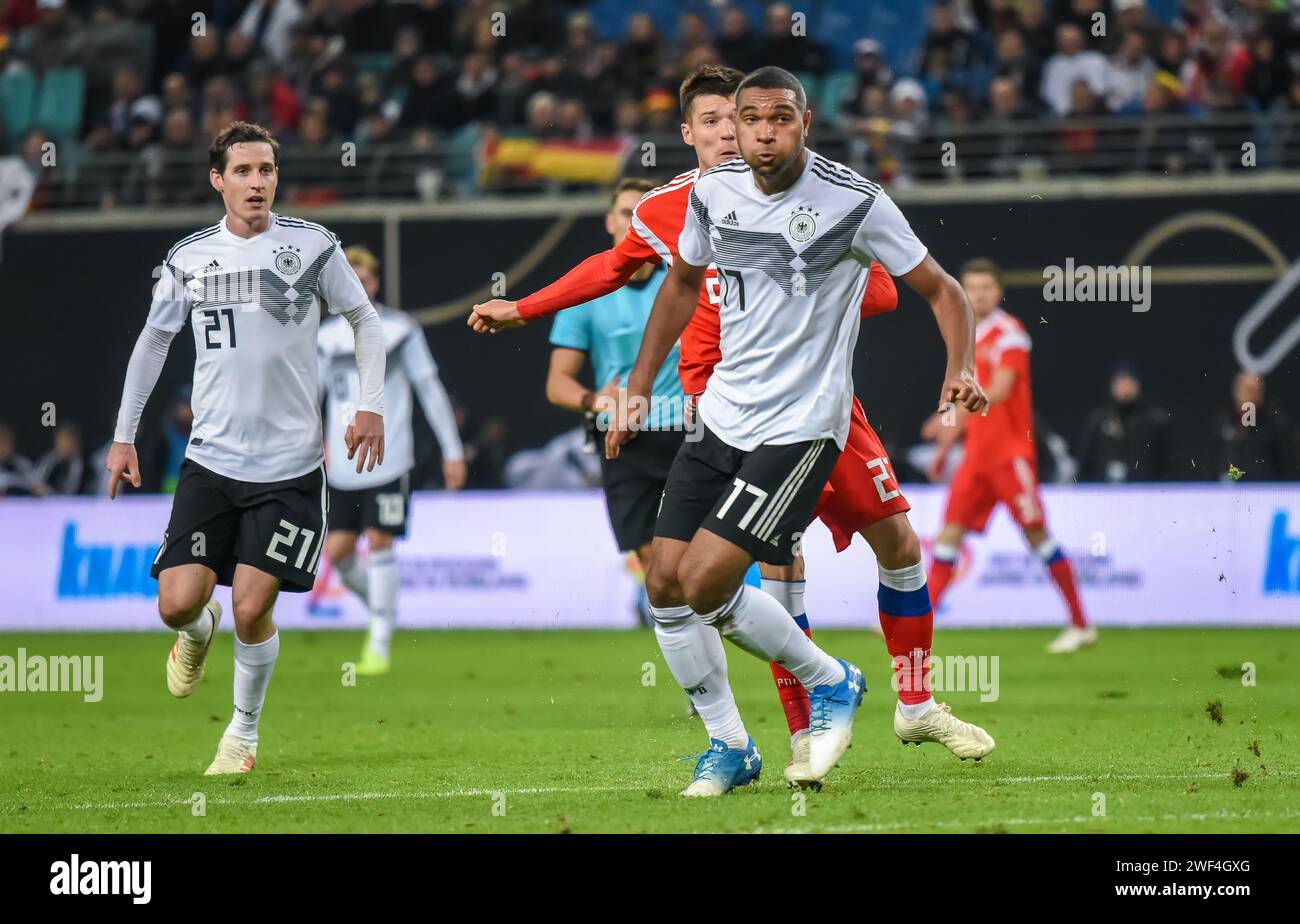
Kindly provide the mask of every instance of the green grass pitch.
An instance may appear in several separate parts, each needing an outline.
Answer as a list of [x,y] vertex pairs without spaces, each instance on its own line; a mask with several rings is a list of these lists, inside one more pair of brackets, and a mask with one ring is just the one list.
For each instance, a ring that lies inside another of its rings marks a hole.
[[[986,726],[999,746],[982,764],[960,762],[937,744],[904,749],[893,736],[889,660],[879,637],[864,631],[818,633],[823,647],[862,666],[871,689],[858,716],[854,746],[820,793],[797,797],[784,787],[781,772],[789,753],[785,722],[766,666],[729,646],[732,679],[743,715],[766,760],[759,785],[716,800],[680,800],[692,764],[673,759],[702,750],[707,741],[647,632],[399,632],[392,674],[344,685],[342,665],[359,654],[358,633],[286,632],[263,720],[258,768],[246,777],[202,777],[230,713],[231,636],[224,632],[214,647],[204,684],[187,701],[166,693],[163,666],[170,634],[0,635],[0,653],[104,655],[104,699],[88,704],[77,693],[0,693],[0,831],[7,832],[1082,832],[1300,832],[1300,633],[1284,630],[1103,630],[1098,648],[1070,656],[1046,656],[1047,630],[942,631],[935,654],[999,656],[999,699],[985,703],[974,692],[942,694],[959,716]],[[1253,663],[1254,685],[1242,684],[1242,663]],[[188,800],[202,793],[203,815]]]

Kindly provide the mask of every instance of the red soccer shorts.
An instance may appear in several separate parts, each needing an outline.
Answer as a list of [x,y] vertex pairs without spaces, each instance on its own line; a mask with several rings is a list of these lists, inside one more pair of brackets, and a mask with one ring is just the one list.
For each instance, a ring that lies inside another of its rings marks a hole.
[[999,502],[1004,504],[1022,529],[1042,527],[1045,521],[1035,464],[1031,457],[1017,456],[995,465],[977,465],[967,458],[959,468],[951,483],[944,523],[955,523],[970,531],[982,533],[993,510]]
[[910,510],[910,506],[901,491],[887,454],[878,436],[868,422],[858,399],[854,396],[848,439],[818,502],[816,514],[830,530],[837,550],[842,551],[850,545],[853,536],[872,524],[889,516]]

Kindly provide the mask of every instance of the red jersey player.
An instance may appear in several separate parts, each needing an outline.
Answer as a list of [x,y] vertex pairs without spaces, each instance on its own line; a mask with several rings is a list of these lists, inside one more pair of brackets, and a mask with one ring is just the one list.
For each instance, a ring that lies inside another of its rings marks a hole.
[[939,449],[929,475],[935,481],[941,476],[948,452],[965,429],[964,461],[952,479],[943,527],[936,542],[928,581],[933,605],[937,607],[950,581],[962,538],[968,530],[982,533],[996,504],[1004,504],[1045,566],[1067,602],[1071,622],[1047,649],[1053,653],[1071,652],[1094,643],[1098,634],[1086,621],[1070,563],[1048,531],[1038,486],[1030,375],[1031,342],[1023,324],[1000,307],[1003,295],[998,268],[991,260],[971,260],[963,267],[961,282],[971,301],[977,323],[975,356],[978,379],[985,384],[990,407],[986,415],[969,416],[959,411],[958,426],[940,427],[936,417],[926,426],[938,435]]
[[[983,729],[957,720],[945,706],[935,704],[929,690],[928,676],[932,634],[932,610],[926,605],[924,611],[888,612],[902,592],[918,589],[899,574],[920,567],[920,543],[905,514],[910,508],[896,481],[887,453],[855,397],[848,440],[818,503],[817,516],[829,527],[838,551],[847,548],[856,532],[864,536],[877,556],[882,586],[880,622],[896,670],[899,701],[894,730],[904,742],[940,741],[961,757],[983,757],[995,744]],[[700,166],[647,193],[634,211],[631,231],[617,247],[588,258],[556,282],[516,302],[495,300],[476,306],[467,323],[479,332],[496,332],[596,298],[618,288],[645,262],[674,262],[693,184],[701,172],[737,156],[732,94],[744,75],[727,67],[705,66],[686,77],[679,95],[685,122],[680,126],[684,141],[695,149]],[[702,394],[712,369],[721,358],[718,306],[722,296],[716,268],[709,266],[694,314],[681,336],[680,378],[686,395]],[[808,695],[800,683],[779,664],[771,665],[792,737],[792,758],[786,769],[787,783],[800,784],[807,774]],[[791,566],[760,564],[764,590],[779,600],[804,631],[810,634],[804,602],[804,569],[801,557]],[[860,312],[866,317],[895,309],[897,288],[883,267],[873,264]],[[892,588],[900,579],[907,587]]]

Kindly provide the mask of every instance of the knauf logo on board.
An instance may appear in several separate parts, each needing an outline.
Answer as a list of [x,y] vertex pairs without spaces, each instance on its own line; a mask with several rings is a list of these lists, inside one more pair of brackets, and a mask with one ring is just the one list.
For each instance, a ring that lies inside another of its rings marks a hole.
[[76,521],[68,521],[63,532],[57,592],[59,599],[136,596],[153,597],[157,595],[157,582],[149,573],[158,548],[156,544],[92,544],[79,541]]
[[1288,535],[1288,513],[1284,510],[1276,510],[1272,520],[1265,573],[1264,586],[1264,594],[1300,594],[1300,536]]

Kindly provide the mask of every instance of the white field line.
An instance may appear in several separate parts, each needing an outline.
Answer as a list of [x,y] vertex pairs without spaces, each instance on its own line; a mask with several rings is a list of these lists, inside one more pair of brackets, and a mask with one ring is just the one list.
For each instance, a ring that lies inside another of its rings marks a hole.
[[[610,786],[461,788],[438,791],[373,792],[265,795],[247,799],[207,799],[207,805],[264,805],[325,802],[359,802],[396,799],[428,800],[495,796],[499,794],[528,795],[636,792],[662,787],[664,783],[648,780],[645,784]],[[1084,782],[1091,783],[1228,780],[1228,771],[1144,774],[1140,773],[1005,776],[987,777],[976,771],[955,776],[922,778],[887,776],[874,780],[854,780],[855,787],[863,789],[899,789],[924,786],[948,786],[956,784],[1003,785],[1024,785]],[[165,799],[152,801],[55,804],[34,800],[24,803],[26,811],[40,810],[61,811],[111,811],[189,806],[189,799]],[[1266,776],[1252,773],[1252,778],[1292,778],[1300,775],[1300,771],[1270,770]],[[0,810],[0,814],[17,814],[21,808],[12,804]]]
[[1130,815],[1097,817],[1080,815],[1058,818],[1020,818],[986,819],[982,821],[954,820],[934,820],[838,825],[773,828],[759,828],[754,831],[759,834],[867,833],[906,829],[918,830],[957,827],[989,828],[1046,825],[1058,826],[1077,825],[1099,825],[1111,821],[1124,825],[1157,822],[1244,820],[1292,818],[1300,818],[1300,811],[1289,810],[1281,812],[1263,811],[1232,812],[1223,810],[1203,813],[1167,813],[1159,815]]

